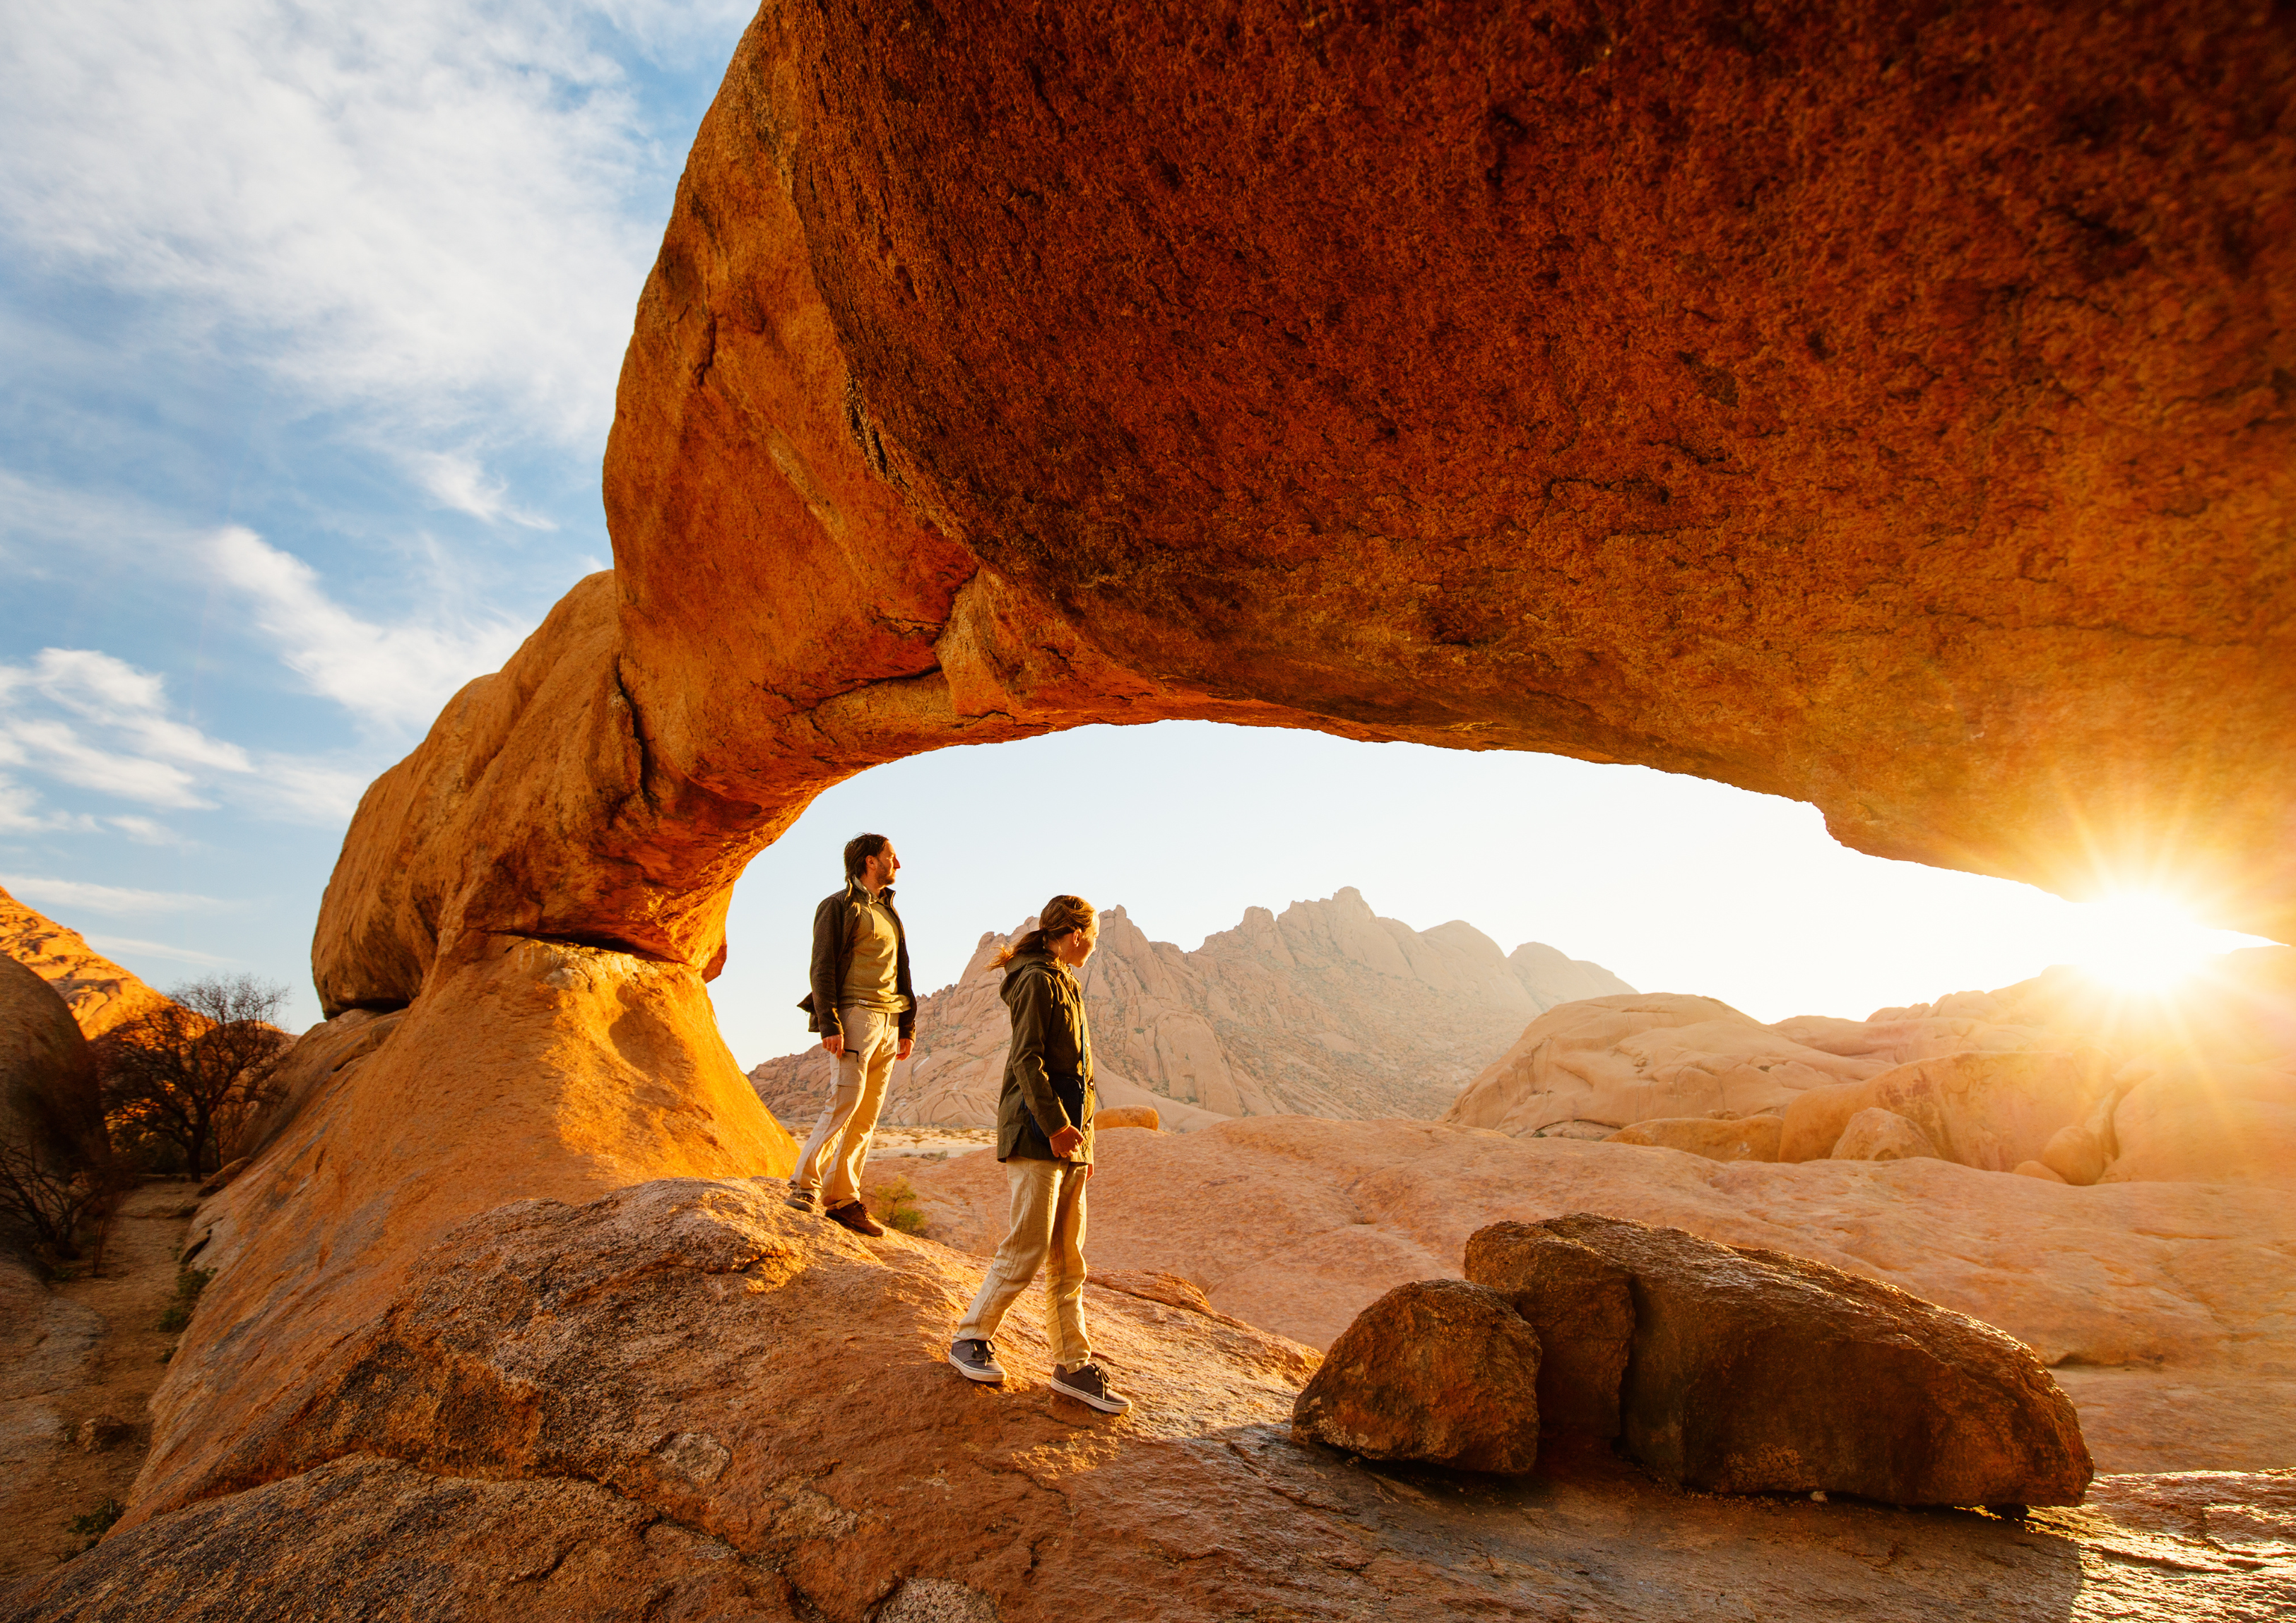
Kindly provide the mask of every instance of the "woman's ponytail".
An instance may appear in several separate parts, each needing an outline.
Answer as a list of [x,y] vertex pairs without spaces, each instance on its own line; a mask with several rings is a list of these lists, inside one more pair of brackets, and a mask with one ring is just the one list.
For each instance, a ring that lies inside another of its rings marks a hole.
[[1096,930],[1097,914],[1090,903],[1079,897],[1070,895],[1054,896],[1039,914],[1039,927],[1025,933],[1003,947],[991,963],[1000,968],[1020,955],[1047,952],[1050,939],[1078,929]]

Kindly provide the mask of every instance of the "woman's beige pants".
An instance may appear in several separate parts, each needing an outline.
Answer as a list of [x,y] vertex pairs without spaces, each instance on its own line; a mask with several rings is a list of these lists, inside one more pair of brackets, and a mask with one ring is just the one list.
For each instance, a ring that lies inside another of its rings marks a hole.
[[993,1340],[1009,1307],[1042,1266],[1046,1267],[1047,1332],[1054,1361],[1057,1368],[1073,1369],[1091,1359],[1080,1300],[1087,1270],[1082,1250],[1086,1227],[1086,1164],[1014,1159],[1005,1163],[1010,1197],[1008,1230],[966,1317],[955,1332],[955,1340]]

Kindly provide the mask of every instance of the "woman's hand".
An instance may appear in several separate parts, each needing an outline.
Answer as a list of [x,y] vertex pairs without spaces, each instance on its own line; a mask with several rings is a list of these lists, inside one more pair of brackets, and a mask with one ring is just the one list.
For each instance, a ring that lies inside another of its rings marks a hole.
[[1069,1160],[1081,1145],[1084,1135],[1081,1128],[1072,1125],[1054,1133],[1050,1138],[1050,1146],[1054,1156],[1062,1160]]

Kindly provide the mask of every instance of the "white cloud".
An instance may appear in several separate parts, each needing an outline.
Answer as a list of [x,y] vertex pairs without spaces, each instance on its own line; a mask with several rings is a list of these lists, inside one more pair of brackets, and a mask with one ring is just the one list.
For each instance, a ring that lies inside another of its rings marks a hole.
[[187,893],[152,891],[35,875],[0,873],[0,885],[19,898],[42,906],[110,914],[141,914],[214,908],[229,905],[212,898]]
[[170,959],[204,967],[226,967],[238,963],[240,960],[204,953],[161,943],[104,935],[87,935],[83,938],[98,950],[109,953],[122,952]]
[[[42,812],[37,793],[0,773],[0,834],[20,835],[62,832],[94,832],[97,826],[93,819],[84,815]],[[0,736],[0,760],[17,761],[6,739]]]
[[283,660],[318,692],[365,717],[397,725],[427,724],[455,689],[473,676],[498,668],[521,640],[522,631],[500,619],[439,627],[422,625],[380,626],[358,618],[327,596],[309,564],[269,545],[246,528],[230,527],[212,537],[209,553],[222,578],[253,600],[258,627],[277,643]]
[[720,53],[739,25],[732,7],[537,0],[401,0],[390,6],[326,6],[302,0],[190,0],[158,8],[132,0],[0,0],[0,231],[23,259],[174,302],[184,340],[264,345],[275,373],[324,405],[365,405],[412,422],[482,422],[506,406],[544,434],[584,442],[603,432],[633,308],[661,227],[677,155],[652,141],[633,83],[609,47]]
[[127,834],[130,839],[139,844],[159,847],[188,847],[192,842],[168,827],[151,818],[134,815],[115,815],[106,817],[102,821]]
[[[226,801],[267,816],[321,823],[348,820],[372,775],[371,769],[275,752],[255,753],[207,734],[172,713],[162,678],[95,650],[45,649],[28,665],[0,664],[0,766],[168,811],[211,810]],[[10,775],[0,774],[0,833],[100,832],[107,823],[144,844],[182,844],[182,838],[146,816],[43,810],[38,794]],[[375,630],[343,615],[347,637]],[[369,669],[387,675],[389,658],[371,660]]]
[[467,454],[423,453],[411,460],[417,481],[443,508],[461,512],[488,522],[504,521],[524,528],[546,530],[557,529],[552,520],[510,506],[506,499],[507,487],[504,481],[488,480],[480,463]]

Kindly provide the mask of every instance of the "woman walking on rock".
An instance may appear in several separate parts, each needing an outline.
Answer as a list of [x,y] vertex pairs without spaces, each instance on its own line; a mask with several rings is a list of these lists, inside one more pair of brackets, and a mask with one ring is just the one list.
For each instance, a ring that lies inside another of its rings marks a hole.
[[1123,1414],[1131,1403],[1110,1389],[1090,1351],[1082,1309],[1086,1193],[1093,1162],[1093,1062],[1082,991],[1075,974],[1096,947],[1097,920],[1090,903],[1064,894],[1046,904],[1038,926],[1004,948],[996,962],[1007,968],[1001,995],[1012,1016],[1012,1037],[998,1111],[998,1159],[1006,1166],[1010,1204],[1006,1234],[948,1352],[949,1362],[970,1380],[995,1385],[1004,1378],[990,1345],[1007,1310],[1041,1267],[1047,1267],[1047,1328],[1054,1365],[1052,1388],[1105,1413]]

